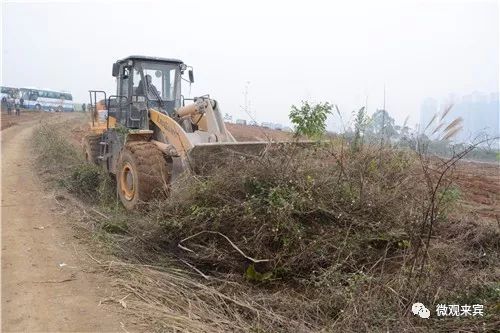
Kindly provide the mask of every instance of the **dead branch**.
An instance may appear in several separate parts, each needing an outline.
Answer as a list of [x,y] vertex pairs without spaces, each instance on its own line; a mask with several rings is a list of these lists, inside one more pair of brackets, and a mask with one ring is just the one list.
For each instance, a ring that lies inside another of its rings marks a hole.
[[205,230],[197,233],[193,235],[183,239],[178,243],[180,244],[188,240],[196,237],[202,234],[208,233],[211,234],[215,234],[220,236],[227,240],[232,247],[237,251],[244,257],[254,263],[264,262],[268,262],[271,260],[269,259],[255,259],[247,255],[240,249],[225,235],[219,232],[213,231],[209,231]]
[[189,263],[186,261],[182,259],[180,259],[180,261],[192,269],[203,277],[204,279],[209,280],[210,278],[210,277],[206,275],[194,266]]

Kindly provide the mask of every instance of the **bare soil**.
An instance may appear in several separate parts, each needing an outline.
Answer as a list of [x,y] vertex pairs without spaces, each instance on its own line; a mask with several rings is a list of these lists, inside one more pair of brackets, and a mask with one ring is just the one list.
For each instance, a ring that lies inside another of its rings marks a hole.
[[7,115],[7,111],[3,110],[0,114],[0,131],[5,129],[28,121],[39,120],[42,115],[41,112],[25,111],[21,111],[21,116],[16,116],[13,110],[11,115]]
[[499,163],[486,163],[467,161],[462,161],[459,166],[456,173],[457,178],[457,182],[461,189],[462,201],[468,208],[475,212],[483,218],[500,221],[500,203],[499,199],[500,189],[500,167]]
[[281,131],[271,129],[258,126],[243,125],[228,123],[226,123],[227,128],[233,135],[237,141],[288,141],[292,139],[292,133]]
[[[48,193],[39,182],[33,169],[30,145],[31,134],[41,115],[33,114],[24,114],[16,120],[16,124],[2,130],[1,135],[2,160],[1,193],[1,272],[1,298],[2,332],[33,332],[37,331],[50,332],[124,332],[127,323],[115,306],[100,303],[114,293],[111,280],[100,273],[94,272],[89,261],[90,251],[79,239],[72,226],[61,210],[60,202],[65,200],[64,197]],[[2,115],[2,127],[6,117],[16,117]],[[52,117],[55,115],[43,115],[43,117]]]

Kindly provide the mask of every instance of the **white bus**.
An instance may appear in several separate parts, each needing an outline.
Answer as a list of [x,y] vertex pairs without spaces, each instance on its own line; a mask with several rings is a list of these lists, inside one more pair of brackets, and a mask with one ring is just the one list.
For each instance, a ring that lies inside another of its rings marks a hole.
[[2,100],[2,102],[4,102],[8,100],[12,100],[20,98],[19,97],[19,89],[11,87],[0,86],[0,97]]
[[74,106],[73,99],[71,93],[60,91],[45,90],[41,89],[31,88],[20,88],[21,96],[24,101],[24,108],[29,109],[60,112],[65,111],[74,111]]

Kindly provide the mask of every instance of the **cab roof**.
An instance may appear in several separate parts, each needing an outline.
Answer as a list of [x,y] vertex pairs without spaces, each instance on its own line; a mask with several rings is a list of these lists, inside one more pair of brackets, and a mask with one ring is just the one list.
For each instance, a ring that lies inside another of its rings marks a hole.
[[172,58],[166,58],[156,57],[146,56],[136,55],[132,55],[117,61],[120,63],[125,62],[129,60],[135,60],[154,61],[176,63],[182,64],[184,62],[180,60]]

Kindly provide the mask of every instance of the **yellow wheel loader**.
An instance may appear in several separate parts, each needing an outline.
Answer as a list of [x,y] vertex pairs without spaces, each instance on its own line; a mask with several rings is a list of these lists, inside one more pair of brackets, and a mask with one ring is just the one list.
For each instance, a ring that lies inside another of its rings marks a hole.
[[[194,83],[192,68],[187,66],[180,60],[140,56],[129,56],[113,64],[112,74],[116,79],[117,85],[116,94],[108,96],[104,91],[90,90],[91,132],[84,139],[83,145],[87,160],[100,165],[116,178],[117,194],[127,209],[135,209],[142,203],[161,193],[168,193],[169,186],[174,179],[184,172],[195,172],[213,164],[218,164],[217,156],[233,151],[245,154],[254,154],[264,148],[268,143],[244,142],[237,142],[226,128],[217,102],[207,95],[188,100],[181,93],[181,79]],[[183,77],[187,69],[188,79]]]

